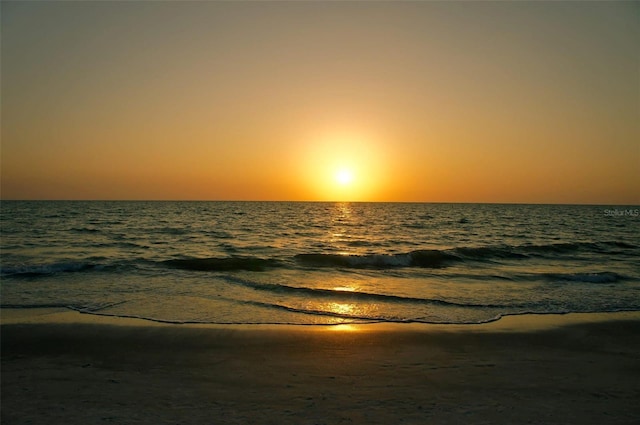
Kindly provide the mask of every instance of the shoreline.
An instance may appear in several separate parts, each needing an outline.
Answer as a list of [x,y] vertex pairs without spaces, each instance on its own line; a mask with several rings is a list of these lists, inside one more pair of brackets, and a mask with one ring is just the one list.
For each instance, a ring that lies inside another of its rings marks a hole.
[[640,415],[640,381],[640,312],[523,316],[511,316],[483,325],[378,324],[317,326],[275,325],[176,325],[92,315],[61,309],[48,309],[21,314],[2,309],[2,399],[1,422],[8,424],[74,424],[97,423],[141,424],[245,424],[385,424],[462,423],[487,424],[633,424]]
[[284,331],[340,328],[344,330],[361,331],[397,331],[402,330],[425,331],[429,330],[509,332],[518,332],[537,331],[577,324],[614,321],[640,321],[640,311],[595,312],[581,313],[529,313],[506,315],[488,322],[463,324],[448,323],[394,322],[380,322],[349,324],[282,324],[268,323],[264,324],[220,323],[175,323],[135,317],[127,317],[97,313],[87,313],[64,307],[36,307],[32,308],[10,307],[1,307],[0,312],[0,325],[19,324],[95,324],[120,326],[230,329]]

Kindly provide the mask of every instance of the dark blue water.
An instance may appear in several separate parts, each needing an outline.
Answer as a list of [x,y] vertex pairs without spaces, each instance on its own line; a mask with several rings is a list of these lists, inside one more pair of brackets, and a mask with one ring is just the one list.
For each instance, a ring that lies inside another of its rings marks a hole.
[[481,323],[512,314],[640,310],[640,217],[638,206],[585,206],[461,204],[237,202],[42,202],[4,201],[1,206],[1,294],[3,307],[63,306],[88,313],[135,317],[174,322],[323,324],[377,322]]

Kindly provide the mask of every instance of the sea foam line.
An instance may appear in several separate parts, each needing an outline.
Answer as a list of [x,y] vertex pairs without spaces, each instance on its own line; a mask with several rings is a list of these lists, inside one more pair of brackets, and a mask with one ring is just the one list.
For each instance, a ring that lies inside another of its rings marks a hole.
[[322,298],[329,298],[343,300],[348,300],[388,302],[422,304],[429,304],[456,307],[483,308],[494,308],[523,307],[516,305],[488,304],[462,303],[433,298],[428,298],[406,297],[401,296],[355,291],[340,291],[318,288],[298,287],[280,284],[260,283],[231,275],[221,276],[226,281],[233,284],[237,284],[257,290],[279,293],[289,293]]

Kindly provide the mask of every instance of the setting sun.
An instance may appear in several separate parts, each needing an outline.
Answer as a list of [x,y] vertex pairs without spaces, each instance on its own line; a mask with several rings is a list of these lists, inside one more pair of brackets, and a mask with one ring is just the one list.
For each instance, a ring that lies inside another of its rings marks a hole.
[[353,180],[353,173],[348,169],[339,169],[335,176],[335,181],[336,179],[337,183],[343,186],[349,185]]
[[305,190],[310,194],[313,199],[327,201],[370,201],[379,200],[386,192],[389,183],[387,180],[390,175],[388,171],[386,150],[383,144],[386,138],[360,125],[343,126],[338,123],[329,123],[324,130],[311,129],[299,136],[305,143],[300,150],[291,152],[292,161],[296,161],[298,165],[295,169]]

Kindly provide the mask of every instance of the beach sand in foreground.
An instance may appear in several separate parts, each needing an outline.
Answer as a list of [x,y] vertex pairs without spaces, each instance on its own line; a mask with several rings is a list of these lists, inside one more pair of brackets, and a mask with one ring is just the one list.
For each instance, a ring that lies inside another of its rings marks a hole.
[[2,424],[345,424],[636,424],[640,416],[640,313],[585,315],[509,317],[488,326],[432,326],[428,325],[308,327],[150,325],[143,321],[99,317],[58,310],[2,310]]

